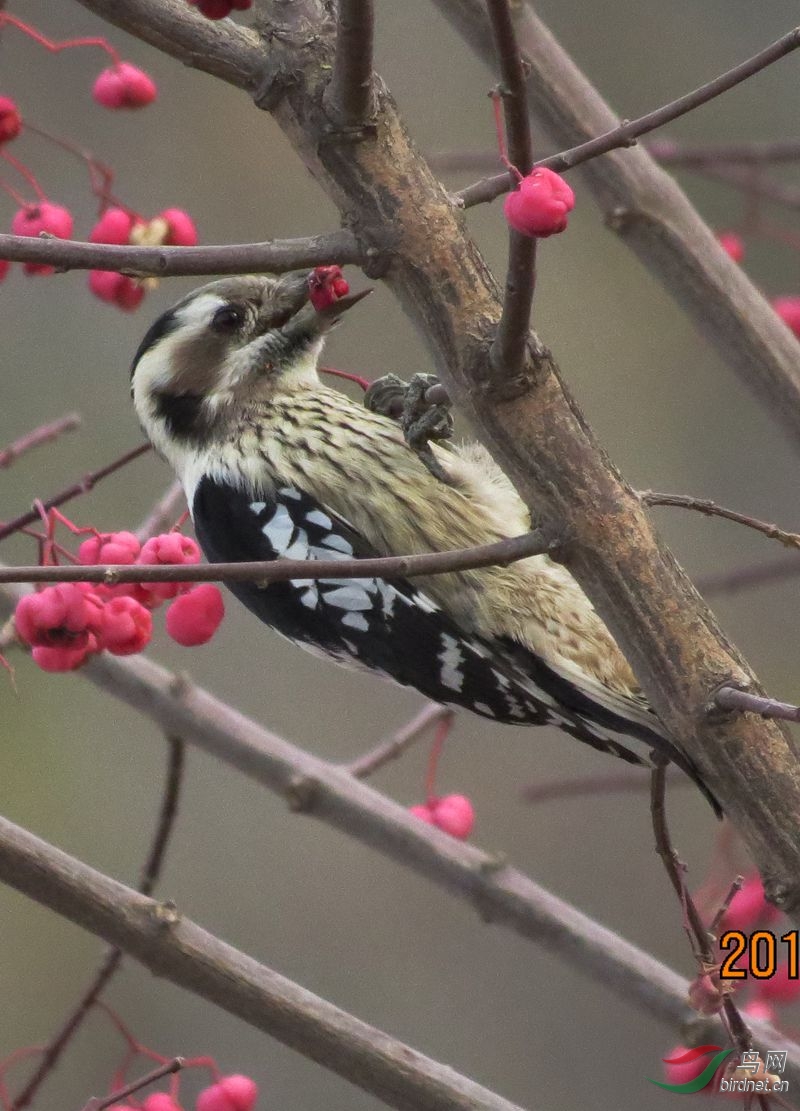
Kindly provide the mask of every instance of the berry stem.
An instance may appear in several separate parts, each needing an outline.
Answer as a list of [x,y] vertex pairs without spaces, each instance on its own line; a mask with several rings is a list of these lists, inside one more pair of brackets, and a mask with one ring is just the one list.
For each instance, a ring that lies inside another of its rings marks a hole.
[[[4,149],[0,152],[0,156],[20,174],[28,183],[37,195],[37,200],[44,203],[47,199],[46,195],[32,171],[19,160]],[[20,203],[24,204],[27,202],[23,201]]]
[[56,53],[76,47],[89,46],[95,46],[105,51],[116,66],[120,65],[121,60],[116,50],[102,37],[84,37],[59,41],[49,39],[39,31],[16,17],[4,12],[0,12],[0,27],[11,26],[21,31],[51,53]]

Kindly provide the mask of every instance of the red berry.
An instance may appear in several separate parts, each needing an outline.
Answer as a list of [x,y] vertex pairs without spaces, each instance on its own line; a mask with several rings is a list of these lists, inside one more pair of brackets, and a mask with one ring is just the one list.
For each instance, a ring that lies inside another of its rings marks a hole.
[[409,807],[409,812],[414,816],[418,818],[427,824],[431,825],[435,825],[434,814],[432,809],[426,804],[417,804]]
[[194,222],[186,212],[176,207],[162,212],[158,215],[167,223],[169,229],[165,241],[166,245],[185,246],[195,246],[198,242],[198,235]]
[[777,1017],[774,1007],[763,999],[756,997],[748,1002],[741,1008],[743,1013],[754,1020],[759,1021],[768,1022],[774,1024]]
[[568,213],[573,209],[575,201],[573,190],[560,175],[543,167],[534,170],[520,181],[516,189],[507,196],[504,203],[505,216],[509,225],[520,233],[530,237],[546,237],[563,231],[567,228]]
[[[26,205],[17,211],[12,220],[12,231],[15,235],[37,237],[42,233],[61,238],[70,238],[73,230],[73,219],[71,214],[66,208],[46,201]],[[55,268],[44,263],[26,262],[23,267],[27,274],[51,274],[55,272]]]
[[89,274],[88,284],[91,291],[98,299],[115,305],[123,311],[133,311],[138,307],[145,295],[145,287],[128,276],[112,271],[91,270]]
[[78,559],[81,564],[87,565],[110,564],[126,565],[133,564],[139,555],[141,548],[138,538],[130,532],[123,531],[114,533],[101,533],[82,542],[78,550]]
[[20,637],[32,646],[67,648],[75,650],[96,649],[96,637],[102,632],[104,622],[103,603],[87,584],[61,583],[46,588],[42,591],[24,596],[17,605],[15,613],[15,626]]
[[49,672],[63,672],[75,670],[83,664],[90,653],[87,649],[75,649],[63,647],[34,646],[31,653],[34,662],[43,670]]
[[197,6],[199,11],[208,19],[217,20],[227,17],[232,9],[239,10],[248,10],[252,5],[252,0],[187,0],[192,5]]
[[165,623],[168,635],[180,645],[189,647],[205,644],[212,638],[224,616],[224,602],[220,591],[214,584],[201,584],[174,599],[167,610]]
[[22,128],[22,120],[16,103],[10,98],[0,96],[0,146],[18,136]]
[[319,311],[333,304],[341,297],[346,295],[349,291],[349,285],[343,276],[340,267],[336,265],[316,267],[308,277],[309,298],[315,309]]
[[[139,558],[139,563],[145,565],[197,564],[200,560],[200,549],[196,542],[178,532],[170,532],[148,539],[143,546]],[[141,583],[144,590],[162,601],[173,598],[187,588],[186,584],[179,582]]]
[[733,261],[737,263],[742,263],[745,253],[745,249],[744,244],[741,238],[737,233],[730,231],[721,231],[716,233],[716,237],[720,245]]
[[474,809],[471,802],[465,795],[450,795],[436,800],[432,807],[434,823],[439,828],[454,837],[463,840],[467,838],[474,827],[475,817]]
[[0,282],[2,282],[7,276],[11,268],[11,264],[8,260],[0,259]]
[[174,1100],[167,1092],[155,1092],[145,1099],[142,1106],[143,1111],[182,1111],[181,1105]]
[[776,312],[788,327],[793,331],[796,336],[800,337],[800,296],[784,296],[776,298],[772,301],[772,305]]
[[128,62],[122,62],[101,72],[93,84],[92,95],[96,102],[110,109],[131,109],[143,107],[155,100],[157,95],[157,88],[153,80],[142,70]]
[[89,240],[96,243],[113,244],[121,245],[129,243],[130,233],[134,223],[134,217],[121,208],[117,207],[109,207],[90,231]]
[[196,1102],[196,1111],[251,1111],[256,1101],[258,1094],[258,1088],[254,1081],[245,1075],[232,1075],[223,1078],[218,1082],[200,1092]]
[[126,655],[141,652],[150,641],[152,634],[152,616],[150,611],[132,597],[125,595],[121,595],[105,603],[105,621],[99,647],[115,655]]

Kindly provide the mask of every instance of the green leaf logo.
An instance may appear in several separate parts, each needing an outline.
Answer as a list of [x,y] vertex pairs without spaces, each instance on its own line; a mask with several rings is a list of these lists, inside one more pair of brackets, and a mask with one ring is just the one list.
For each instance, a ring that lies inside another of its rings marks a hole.
[[663,1059],[666,1064],[687,1064],[700,1057],[712,1052],[716,1055],[710,1060],[702,1072],[693,1079],[681,1084],[675,1084],[649,1079],[655,1085],[677,1094],[693,1094],[706,1087],[711,1081],[720,1064],[732,1053],[733,1049],[725,1050],[716,1045],[704,1045],[687,1051],[675,1057]]

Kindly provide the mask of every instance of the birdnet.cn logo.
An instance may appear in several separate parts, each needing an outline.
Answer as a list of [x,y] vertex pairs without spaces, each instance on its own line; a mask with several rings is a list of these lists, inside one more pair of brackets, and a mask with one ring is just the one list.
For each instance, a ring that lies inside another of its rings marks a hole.
[[743,1051],[738,1065],[729,1059],[734,1053],[733,1049],[708,1044],[692,1048],[671,1057],[662,1059],[673,1079],[669,1082],[650,1079],[650,1082],[674,1094],[692,1094],[708,1088],[724,1093],[776,1093],[788,1091],[788,1081],[781,1078],[787,1059],[787,1051],[768,1050],[762,1059],[758,1051]]

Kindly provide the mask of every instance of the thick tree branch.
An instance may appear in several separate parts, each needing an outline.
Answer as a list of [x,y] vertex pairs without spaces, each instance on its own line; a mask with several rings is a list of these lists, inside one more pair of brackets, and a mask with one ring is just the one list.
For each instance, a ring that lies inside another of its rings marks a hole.
[[334,233],[303,238],[218,246],[176,247],[164,246],[158,247],[99,244],[48,237],[38,238],[0,234],[0,258],[14,261],[47,263],[61,270],[86,269],[116,270],[135,276],[205,276],[217,274],[280,272],[326,264],[363,264],[366,260],[353,235],[345,229]]
[[[535,288],[537,240],[509,228],[509,254],[502,312],[490,354],[492,364],[501,377],[507,375],[513,378],[521,373],[526,362],[531,313]],[[533,149],[527,103],[526,78],[514,30],[509,0],[487,0],[487,9],[502,81],[499,91],[503,106],[509,159],[516,171],[524,177],[530,172],[533,161]],[[510,175],[506,174],[506,188],[513,188],[517,182],[510,182]]]
[[332,120],[341,127],[358,129],[368,122],[373,110],[372,88],[374,13],[372,0],[339,0],[335,52],[331,80],[325,95],[325,105]]
[[143,896],[64,853],[0,817],[0,880],[128,953],[154,973],[215,1004],[402,1111],[522,1111],[517,1106],[350,1015],[213,936],[173,909]]
[[[768,896],[789,912],[800,913],[800,767],[794,747],[779,725],[744,714],[718,720],[705,712],[712,693],[721,685],[758,685],[656,533],[644,507],[607,460],[561,380],[556,364],[543,356],[534,383],[516,381],[489,393],[485,384],[493,379],[487,353],[500,315],[497,288],[474,243],[464,233],[463,221],[411,142],[389,96],[376,80],[375,135],[356,144],[324,143],[328,122],[322,104],[332,51],[323,34],[309,39],[302,26],[324,26],[325,6],[318,0],[301,0],[289,11],[275,0],[263,0],[264,15],[283,18],[284,33],[270,41],[268,58],[273,90],[279,73],[292,73],[281,97],[270,98],[274,115],[357,234],[393,234],[393,259],[385,279],[428,339],[445,384],[545,527],[570,532],[569,566],[620,643],[660,718],[699,770],[744,839],[763,876]],[[800,438],[800,385],[794,372],[798,348],[792,336],[724,253],[673,184],[648,161],[658,187],[653,193],[634,190],[627,160],[644,153],[632,151],[590,163],[588,171],[619,207],[622,181],[628,184],[626,211],[617,221],[632,243],[668,273],[696,317],[749,377],[760,374],[764,393]],[[262,81],[267,58],[250,32],[215,25],[211,43],[205,22],[176,0],[80,0],[87,7],[188,62],[251,91]],[[553,118],[563,117],[565,95],[580,96],[606,121],[577,139],[605,132],[617,124],[542,27],[533,24],[526,8],[517,33],[536,73],[528,94]],[[693,237],[677,250],[672,217]],[[296,21],[292,35],[284,27],[289,15]],[[485,42],[486,23],[481,9],[479,27]]]

